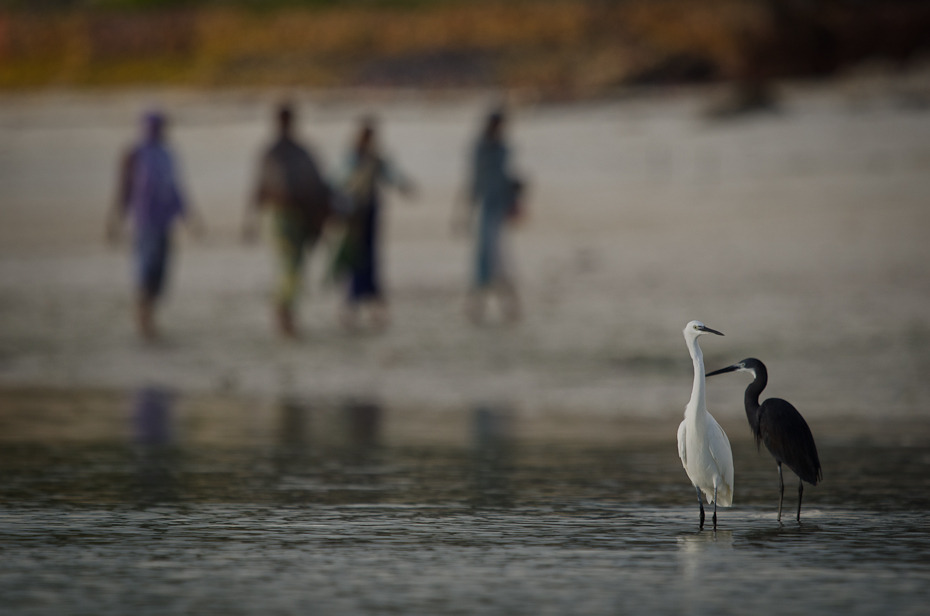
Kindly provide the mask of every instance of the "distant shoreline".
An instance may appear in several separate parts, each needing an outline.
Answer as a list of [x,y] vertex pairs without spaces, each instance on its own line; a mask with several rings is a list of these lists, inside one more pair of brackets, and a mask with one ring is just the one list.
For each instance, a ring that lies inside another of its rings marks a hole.
[[740,0],[631,0],[619,3],[554,0],[543,2],[449,1],[425,2],[308,2],[258,8],[248,3],[216,5],[185,2],[185,7],[135,8],[129,0],[115,8],[86,8],[79,2],[67,10],[0,10],[0,89],[10,91],[50,88],[157,87],[232,87],[424,89],[436,91],[478,88],[528,92],[545,100],[587,100],[630,86],[704,84],[735,84],[745,97],[757,97],[770,81],[779,79],[834,76],[864,63],[882,62],[901,73],[928,53],[926,32],[930,27],[930,7],[914,2],[851,3],[747,2]]

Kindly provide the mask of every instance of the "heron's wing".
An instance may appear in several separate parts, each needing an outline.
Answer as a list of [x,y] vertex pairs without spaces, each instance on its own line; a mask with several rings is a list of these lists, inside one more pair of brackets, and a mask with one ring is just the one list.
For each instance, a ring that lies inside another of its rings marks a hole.
[[686,440],[686,425],[685,421],[682,421],[679,427],[677,435],[679,456],[682,462],[683,466],[687,467]]
[[707,435],[708,441],[708,448],[712,458],[716,464],[718,473],[723,479],[724,485],[718,487],[718,503],[722,506],[730,506],[732,502],[734,479],[734,467],[731,447],[727,436],[721,427],[711,415],[708,425]]
[[759,419],[759,429],[762,441],[777,460],[783,462],[803,480],[814,485],[822,478],[821,466],[814,439],[807,423],[795,407],[785,400],[777,398],[765,399],[760,408]]

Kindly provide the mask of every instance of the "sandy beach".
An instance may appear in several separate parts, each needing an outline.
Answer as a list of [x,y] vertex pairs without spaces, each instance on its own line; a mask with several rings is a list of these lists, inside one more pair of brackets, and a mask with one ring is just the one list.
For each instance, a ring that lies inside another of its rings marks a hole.
[[[0,389],[129,390],[154,382],[189,394],[327,398],[374,397],[394,405],[436,410],[484,401],[508,404],[527,414],[554,412],[672,421],[680,415],[690,392],[691,367],[680,329],[697,318],[727,335],[702,342],[709,369],[755,355],[769,365],[769,395],[789,397],[813,425],[839,417],[924,420],[930,389],[930,110],[866,80],[785,88],[778,111],[726,120],[707,120],[704,113],[719,92],[690,90],[638,95],[622,100],[561,105],[517,105],[510,133],[518,167],[530,182],[529,218],[515,234],[513,248],[527,315],[519,325],[472,327],[462,313],[471,256],[470,240],[451,233],[452,208],[463,180],[468,145],[492,97],[475,94],[456,96],[298,94],[301,131],[331,171],[336,170],[359,115],[374,111],[382,121],[386,149],[421,188],[415,202],[391,198],[384,247],[393,325],[383,334],[346,333],[335,319],[342,290],[324,285],[325,250],[315,253],[300,306],[304,340],[284,343],[272,334],[269,309],[273,270],[269,244],[242,245],[237,233],[260,146],[268,140],[274,92],[216,92],[49,93],[0,97]],[[169,297],[161,313],[165,340],[153,346],[137,341],[131,322],[131,272],[127,246],[109,247],[103,241],[103,219],[112,199],[118,154],[135,136],[138,113],[155,103],[167,111],[189,193],[206,220],[208,235],[200,243],[182,234]],[[715,379],[707,401],[722,422],[739,420],[744,377]]]

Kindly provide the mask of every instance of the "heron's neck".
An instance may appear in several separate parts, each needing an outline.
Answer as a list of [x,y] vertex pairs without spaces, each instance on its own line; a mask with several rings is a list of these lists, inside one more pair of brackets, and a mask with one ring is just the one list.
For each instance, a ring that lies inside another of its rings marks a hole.
[[692,357],[694,372],[693,384],[690,402],[686,408],[686,418],[690,414],[693,418],[697,418],[699,414],[706,414],[705,393],[705,372],[702,352],[695,338],[688,341],[689,351]]
[[759,439],[759,413],[760,407],[759,398],[761,393],[766,386],[767,382],[767,374],[763,368],[753,372],[754,378],[745,391],[744,396],[744,403],[747,419],[755,436]]

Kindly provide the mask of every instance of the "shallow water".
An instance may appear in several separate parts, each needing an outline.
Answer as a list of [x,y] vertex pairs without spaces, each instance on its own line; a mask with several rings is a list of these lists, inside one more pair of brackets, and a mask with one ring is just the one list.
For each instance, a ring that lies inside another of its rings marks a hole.
[[729,426],[737,468],[735,507],[720,511],[720,529],[699,531],[693,494],[677,458],[674,426],[652,430],[630,423],[577,416],[570,421],[594,424],[589,432],[564,430],[559,422],[489,405],[429,415],[364,401],[335,405],[288,400],[271,404],[241,400],[191,404],[157,389],[130,396],[2,396],[0,502],[0,611],[19,614],[238,613],[402,614],[829,613],[924,613],[930,596],[930,423],[882,427],[850,420],[838,437],[815,430],[824,467],[824,483],[805,490],[801,524],[793,519],[797,484],[788,480],[785,520],[776,522],[777,480],[773,462],[740,433],[744,426]]

